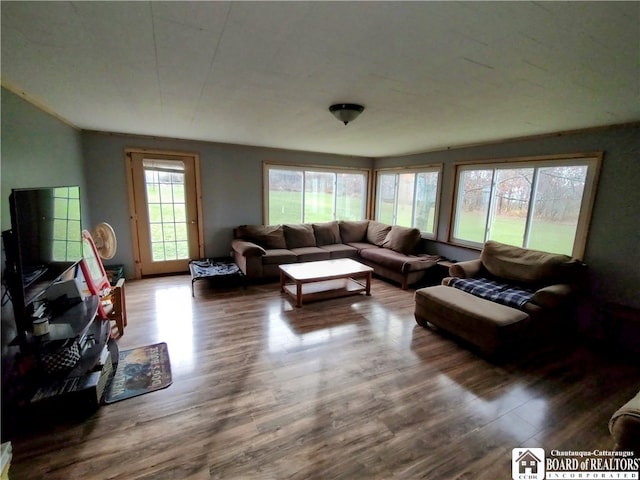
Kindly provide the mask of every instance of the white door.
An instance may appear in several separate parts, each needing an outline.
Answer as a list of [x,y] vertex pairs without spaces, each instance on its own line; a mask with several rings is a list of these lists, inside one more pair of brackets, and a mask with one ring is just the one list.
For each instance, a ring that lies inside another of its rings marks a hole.
[[127,152],[127,160],[130,165],[130,186],[132,222],[136,260],[136,277],[183,272],[187,272],[189,260],[203,257],[203,249],[201,223],[198,156],[194,154],[180,154],[133,150]]

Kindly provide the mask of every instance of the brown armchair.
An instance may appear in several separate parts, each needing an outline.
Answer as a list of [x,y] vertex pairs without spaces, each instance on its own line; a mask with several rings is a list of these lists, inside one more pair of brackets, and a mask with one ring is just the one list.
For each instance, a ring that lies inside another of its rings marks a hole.
[[441,285],[419,289],[415,295],[415,316],[417,323],[424,327],[435,326],[471,343],[486,353],[496,355],[507,349],[512,349],[524,339],[534,340],[543,336],[548,338],[550,332],[561,335],[574,329],[574,313],[582,286],[585,281],[586,266],[581,262],[566,256],[511,246],[492,241],[487,241],[478,259],[454,264],[449,268],[449,277],[444,278]]
[[451,286],[456,278],[490,278],[534,292],[533,297],[522,306],[521,310],[535,317],[542,312],[556,311],[574,307],[578,294],[585,289],[587,267],[584,263],[568,256],[512,246],[493,241],[487,241],[478,259],[456,263],[449,268],[449,276],[444,279],[441,284]]

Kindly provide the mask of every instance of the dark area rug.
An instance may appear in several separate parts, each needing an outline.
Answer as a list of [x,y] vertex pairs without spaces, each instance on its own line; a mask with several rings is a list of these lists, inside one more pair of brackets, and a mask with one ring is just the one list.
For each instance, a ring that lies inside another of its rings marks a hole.
[[105,395],[104,402],[108,404],[168,387],[172,382],[170,361],[166,342],[140,347],[133,349],[120,351],[118,364],[115,374]]

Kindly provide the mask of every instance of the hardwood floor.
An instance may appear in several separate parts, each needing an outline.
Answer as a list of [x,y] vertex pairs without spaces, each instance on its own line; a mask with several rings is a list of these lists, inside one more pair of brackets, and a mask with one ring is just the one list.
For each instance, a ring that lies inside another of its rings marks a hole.
[[354,478],[511,479],[511,450],[517,447],[579,450],[610,449],[614,446],[606,425],[611,414],[639,390],[640,366],[624,358],[612,359],[588,346],[570,345],[495,365],[438,333],[418,326],[413,317],[413,293],[374,278],[371,297],[353,296],[292,307],[293,300],[279,292],[278,283],[226,290],[212,289],[204,282],[197,282],[193,299],[189,275],[127,282],[128,326],[118,345],[123,349],[164,341],[169,345],[174,383],[166,389],[106,406],[80,424],[67,423],[12,439],[14,452],[10,479],[313,479]]

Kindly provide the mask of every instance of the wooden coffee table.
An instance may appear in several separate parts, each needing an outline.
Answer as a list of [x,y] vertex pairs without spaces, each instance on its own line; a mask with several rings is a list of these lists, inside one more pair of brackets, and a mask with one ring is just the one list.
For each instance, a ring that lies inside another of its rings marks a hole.
[[[374,269],[351,259],[335,259],[331,260],[296,263],[280,265],[280,277],[281,291],[289,294],[296,299],[296,307],[301,307],[303,300],[307,301],[324,299],[356,294],[362,292],[370,295],[372,273]],[[287,284],[287,280],[294,282]]]

